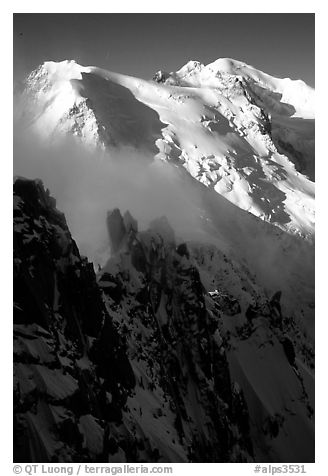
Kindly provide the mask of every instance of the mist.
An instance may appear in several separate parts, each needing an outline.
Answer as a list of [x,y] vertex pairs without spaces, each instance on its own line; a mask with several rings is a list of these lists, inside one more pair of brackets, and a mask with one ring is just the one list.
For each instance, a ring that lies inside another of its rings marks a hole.
[[33,133],[33,129],[18,121],[14,127],[14,174],[32,179],[40,178],[57,202],[57,208],[64,213],[71,233],[77,244],[81,254],[86,256],[96,265],[103,266],[110,257],[109,239],[106,224],[107,211],[117,207],[123,213],[128,209],[138,222],[139,230],[147,229],[151,220],[165,215],[175,232],[178,241],[191,241],[214,244],[220,250],[247,267],[254,274],[269,297],[278,290],[284,290],[282,302],[285,307],[294,310],[302,300],[299,295],[295,301],[295,293],[300,277],[307,276],[309,293],[312,293],[314,258],[308,243],[272,226],[238,207],[192,178],[184,168],[156,159],[149,153],[130,147],[112,148],[109,153],[99,148],[91,148],[74,136],[57,134],[55,139],[43,139]]
[[26,129],[22,124],[16,123],[14,129],[14,174],[32,179],[41,179],[57,202],[57,208],[65,214],[71,232],[79,247],[80,252],[96,263],[102,264],[105,254],[108,259],[109,244],[106,226],[106,215],[108,210],[118,207],[123,214],[127,209],[138,221],[139,229],[146,229],[152,219],[165,215],[178,235],[187,240],[196,233],[200,226],[199,211],[201,200],[196,187],[189,181],[183,180],[176,167],[159,160],[154,161],[152,156],[130,147],[113,148],[109,153],[102,150],[89,148],[74,137],[66,136],[54,141],[44,141],[33,133],[30,128]]

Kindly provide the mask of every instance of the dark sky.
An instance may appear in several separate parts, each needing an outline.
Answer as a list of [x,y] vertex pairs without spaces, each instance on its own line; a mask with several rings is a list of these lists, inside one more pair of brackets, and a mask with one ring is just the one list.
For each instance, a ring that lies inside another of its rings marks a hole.
[[159,69],[173,71],[178,69],[191,59],[200,61],[206,64],[221,57],[229,57],[246,62],[265,72],[278,77],[289,77],[306,81],[309,85],[314,86],[314,66],[315,62],[314,47],[314,14],[285,13],[281,14],[224,14],[220,13],[200,14],[183,13],[179,14],[115,14],[111,13],[97,14],[14,14],[14,78],[16,82],[45,60],[55,60],[74,59],[82,65],[93,65],[138,77],[149,78]]

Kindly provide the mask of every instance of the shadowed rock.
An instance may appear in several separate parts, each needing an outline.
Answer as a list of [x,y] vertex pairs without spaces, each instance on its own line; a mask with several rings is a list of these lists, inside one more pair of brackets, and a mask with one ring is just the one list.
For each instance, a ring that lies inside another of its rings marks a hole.
[[109,236],[111,249],[113,253],[117,252],[121,246],[127,231],[125,226],[124,221],[119,209],[115,208],[114,210],[108,212],[107,217],[107,225]]

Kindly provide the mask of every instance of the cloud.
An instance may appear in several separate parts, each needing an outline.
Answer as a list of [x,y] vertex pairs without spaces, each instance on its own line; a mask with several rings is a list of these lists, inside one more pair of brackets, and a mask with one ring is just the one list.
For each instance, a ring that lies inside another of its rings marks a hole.
[[82,254],[97,262],[102,260],[101,255],[107,252],[108,242],[106,227],[106,215],[108,210],[118,207],[123,212],[128,209],[139,222],[139,229],[145,229],[153,218],[165,215],[177,234],[188,240],[199,227],[199,218],[200,197],[195,186],[183,177],[176,167],[159,160],[154,161],[152,157],[130,147],[115,148],[108,153],[101,150],[88,148],[74,137],[63,137],[59,140],[43,142],[30,129],[16,123],[14,129],[14,173],[31,179],[40,178],[56,199],[58,208],[64,212],[72,234],[79,246]]
[[[153,157],[130,147],[113,148],[109,154],[101,150],[90,150],[73,136],[63,136],[61,140],[43,142],[34,135],[31,129],[17,123],[14,128],[14,173],[31,179],[40,178],[56,199],[58,209],[64,212],[71,232],[79,247],[80,251],[96,264],[105,264],[110,254],[106,222],[107,211],[117,207],[124,213],[127,209],[138,221],[140,229],[146,229],[151,220],[165,215],[181,240],[215,244],[223,252],[250,270],[256,281],[271,295],[278,290],[283,290],[283,304],[293,311],[300,306],[307,309],[303,303],[313,297],[313,267],[314,263],[312,247],[305,241],[293,235],[286,233],[246,212],[192,178],[185,169],[160,161],[154,161]],[[305,275],[307,282],[299,286]],[[303,289],[299,294],[295,294],[295,289]]]

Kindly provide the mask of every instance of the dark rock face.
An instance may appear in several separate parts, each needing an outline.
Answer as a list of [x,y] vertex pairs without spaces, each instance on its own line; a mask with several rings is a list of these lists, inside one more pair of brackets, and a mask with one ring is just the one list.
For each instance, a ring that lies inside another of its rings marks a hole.
[[165,82],[168,78],[169,77],[169,73],[164,72],[160,70],[158,72],[157,71],[152,79],[158,83],[165,83]]
[[118,208],[116,208],[108,213],[107,218],[107,226],[110,240],[110,244],[111,248],[114,253],[118,251],[118,250],[122,244],[123,239],[126,234],[126,229],[123,218]]
[[[44,189],[41,182],[18,179],[14,185],[14,407],[15,414],[14,435],[14,461],[91,461],[107,459],[104,436],[108,430],[111,421],[121,422],[121,409],[135,383],[134,375],[121,340],[105,307],[96,279],[92,264],[80,256],[78,249],[70,234],[64,217],[55,207],[55,202]],[[111,401],[106,400],[106,395],[111,395]]]
[[214,292],[210,293],[212,298],[213,299],[218,310],[220,310],[226,314],[226,315],[233,316],[240,313],[241,312],[241,308],[239,303],[238,300],[229,294],[216,291],[217,292]]
[[[313,355],[311,348],[305,348],[296,323],[284,317],[280,302],[281,292],[277,292],[271,300],[261,297],[249,277],[223,254],[212,247],[179,243],[165,216],[153,221],[147,231],[139,232],[136,220],[127,212],[122,216],[118,208],[109,213],[107,222],[112,254],[106,265],[95,275],[93,265],[80,255],[62,214],[40,181],[16,179],[14,188],[14,461],[19,462],[203,462],[289,461],[313,458],[313,439],[309,430],[313,417],[310,377],[297,362],[301,356],[312,369]],[[292,435],[295,427],[304,429],[304,442],[299,443]],[[211,276],[211,292],[206,292],[203,277]],[[282,451],[281,440],[293,446],[286,456]]]
[[287,358],[290,365],[295,366],[295,358],[296,356],[293,344],[291,340],[287,337],[282,340],[282,345]]
[[177,250],[177,252],[180,256],[184,256],[189,259],[190,255],[186,243],[180,243],[182,244],[178,245],[176,252]]
[[[119,332],[126,337],[129,358],[136,375],[138,375],[135,394],[127,408],[127,415],[139,415],[138,425],[158,455],[159,460],[169,461],[173,457],[175,461],[247,461],[252,459],[252,444],[250,439],[247,407],[242,394],[234,391],[224,347],[217,342],[217,326],[207,311],[203,287],[198,270],[191,261],[187,245],[183,243],[176,247],[174,234],[166,219],[162,218],[153,222],[148,231],[134,234],[133,241],[125,240],[126,246],[121,250],[124,260],[120,259],[120,254],[112,257],[99,275],[99,284],[106,296],[107,306],[116,306],[115,320],[119,327]],[[116,298],[118,288],[122,291],[119,303]],[[115,267],[115,275],[111,273]]]
[[[164,217],[155,221],[153,231],[138,233],[136,221],[127,213],[123,219],[118,209],[108,216],[109,234],[113,249],[130,255],[130,265],[120,265],[116,274],[104,269],[96,280],[92,265],[82,258],[70,234],[64,217],[55,207],[55,202],[40,182],[17,179],[14,186],[15,291],[14,352],[15,385],[14,390],[15,425],[14,460],[19,461],[245,461],[251,458],[246,406],[242,397],[233,391],[224,350],[216,345],[204,300],[203,289],[198,271],[190,262],[186,245],[175,248],[174,234]],[[239,414],[243,416],[243,424],[239,423]]]
[[133,218],[129,211],[127,211],[124,213],[123,220],[126,232],[128,233],[132,232],[137,233],[138,231],[138,225],[137,221]]

